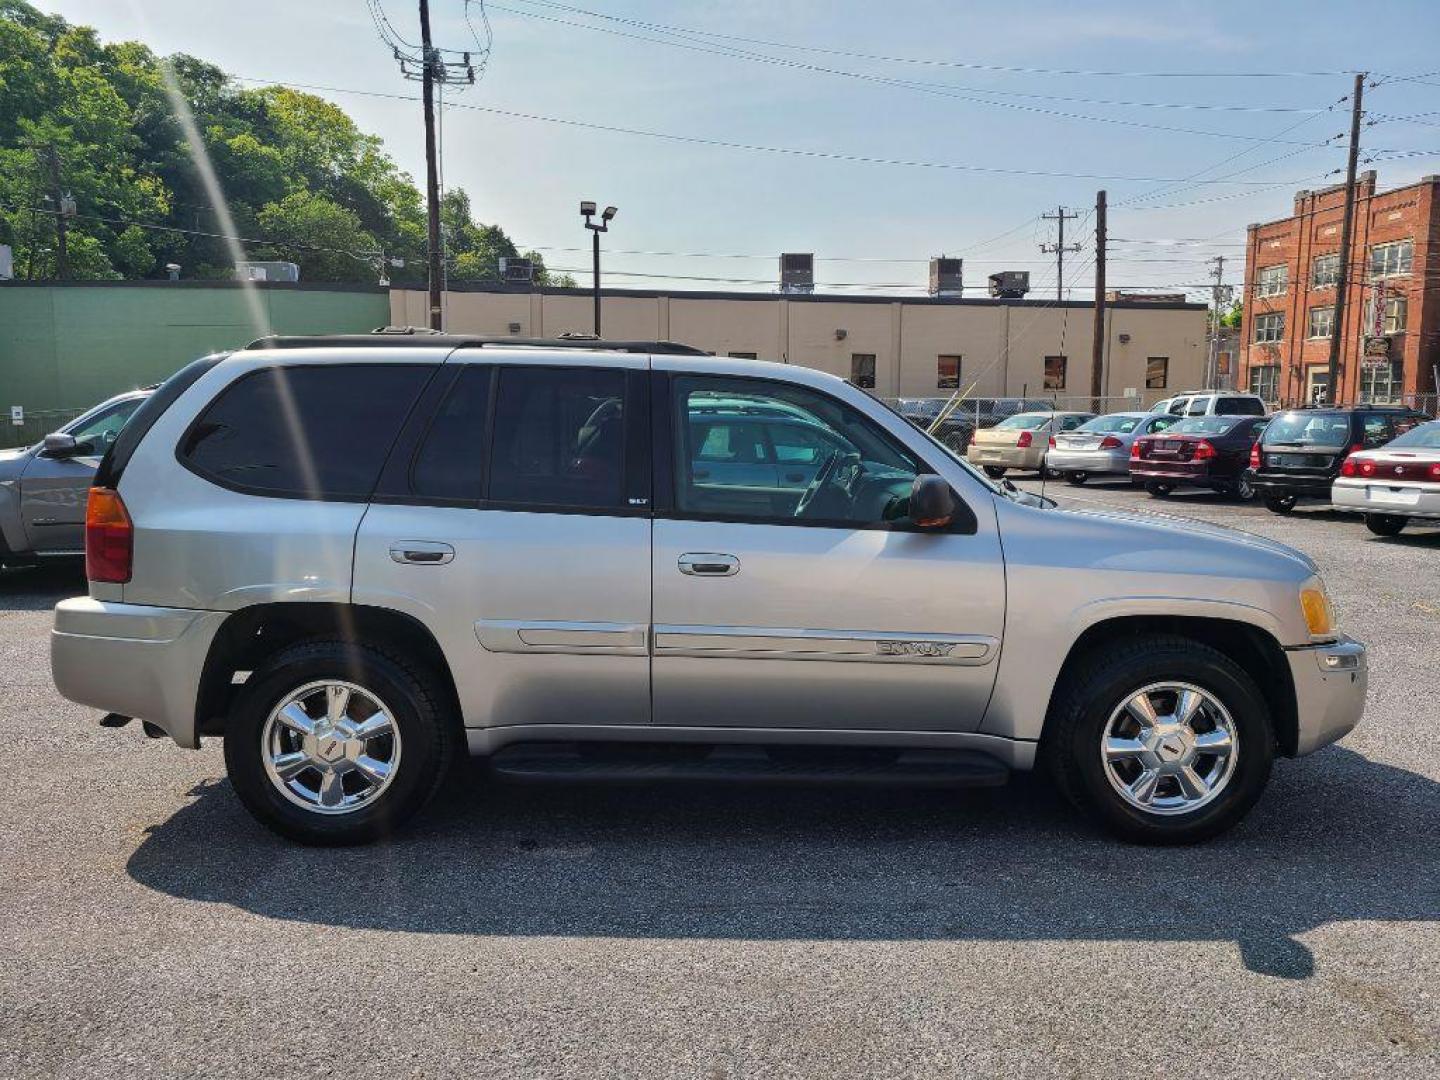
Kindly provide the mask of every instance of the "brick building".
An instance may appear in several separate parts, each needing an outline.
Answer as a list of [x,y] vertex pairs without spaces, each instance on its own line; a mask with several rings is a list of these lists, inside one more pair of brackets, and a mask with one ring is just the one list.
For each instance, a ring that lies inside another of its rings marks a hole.
[[[1336,401],[1391,403],[1420,400],[1433,408],[1440,351],[1440,253],[1440,194],[1440,175],[1389,191],[1377,192],[1374,170],[1358,176],[1351,253]],[[1345,190],[1343,185],[1296,193],[1292,217],[1248,226],[1239,384],[1275,403],[1294,404],[1326,396],[1330,337],[1333,324]]]

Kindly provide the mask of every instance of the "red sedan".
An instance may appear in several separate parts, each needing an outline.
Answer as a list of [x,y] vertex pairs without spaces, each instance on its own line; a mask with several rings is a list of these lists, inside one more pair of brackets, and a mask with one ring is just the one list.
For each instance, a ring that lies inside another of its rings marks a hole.
[[1248,500],[1255,495],[1246,473],[1251,449],[1269,419],[1250,416],[1208,416],[1183,419],[1161,433],[1136,439],[1131,448],[1129,471],[1132,482],[1143,483],[1151,497],[1167,497],[1175,488],[1187,486],[1207,488]]

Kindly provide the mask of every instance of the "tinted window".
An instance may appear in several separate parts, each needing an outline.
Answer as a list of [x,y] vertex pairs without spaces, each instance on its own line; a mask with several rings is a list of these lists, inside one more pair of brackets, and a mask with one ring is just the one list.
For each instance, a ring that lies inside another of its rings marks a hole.
[[508,367],[501,370],[498,383],[489,492],[490,501],[586,509],[616,509],[623,506],[622,488],[624,455],[624,372],[610,370]]
[[1389,419],[1382,415],[1368,414],[1363,417],[1363,444],[1365,448],[1372,448],[1382,446],[1391,439],[1393,433]]
[[214,481],[259,493],[295,497],[366,498],[372,491],[382,464],[411,405],[434,370],[428,365],[350,365],[275,367],[242,376],[225,389],[192,426],[181,447],[181,457],[193,469]]
[[1217,400],[1215,412],[1222,415],[1250,415],[1259,416],[1264,415],[1264,407],[1262,403],[1252,398],[1244,397],[1223,397]]
[[1341,413],[1308,412],[1303,411],[1282,414],[1273,419],[1266,431],[1264,442],[1267,446],[1281,444],[1338,447],[1349,444],[1351,423],[1349,415]]
[[1208,397],[1195,397],[1190,400],[1186,410],[1186,415],[1191,416],[1207,415],[1211,411],[1210,408],[1213,399]]
[[675,381],[676,434],[676,506],[679,511],[734,520],[862,526],[903,519],[908,495],[920,465],[858,411],[823,394],[802,387],[760,380],[684,377]]
[[486,426],[492,371],[487,367],[468,366],[463,370],[435,414],[413,461],[410,477],[412,493],[420,497],[474,501],[480,498],[486,447]]

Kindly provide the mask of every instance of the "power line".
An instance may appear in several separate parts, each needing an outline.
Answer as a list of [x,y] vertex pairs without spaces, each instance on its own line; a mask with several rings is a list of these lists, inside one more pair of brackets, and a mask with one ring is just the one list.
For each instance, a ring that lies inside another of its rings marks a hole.
[[815,53],[886,62],[1014,74],[1029,74],[1067,76],[1155,78],[1256,78],[1260,79],[1343,76],[1353,75],[1352,71],[1173,72],[1060,69],[1030,66],[1013,66],[961,61],[952,61],[868,53],[807,45],[669,26],[665,24],[625,18],[543,0],[521,0],[524,2],[653,30],[663,30],[698,36]]
[[[890,158],[810,149],[745,143],[556,117],[474,104],[452,103],[448,108],[474,111],[511,118],[714,147],[855,163],[1005,175],[1143,183],[1171,184],[1183,182],[1178,178],[1147,177],[994,167],[966,164]],[[235,80],[265,85],[278,85],[307,90],[410,101],[417,100],[411,96],[388,92],[290,82],[231,74]],[[1246,181],[1218,180],[1197,182],[1263,188],[1280,187],[1306,183],[1314,177],[1278,181]]]

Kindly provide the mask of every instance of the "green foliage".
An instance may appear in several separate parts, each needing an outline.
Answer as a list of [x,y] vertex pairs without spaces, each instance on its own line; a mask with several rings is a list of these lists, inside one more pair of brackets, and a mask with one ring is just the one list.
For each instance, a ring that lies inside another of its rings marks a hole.
[[1237,299],[1226,312],[1220,317],[1220,324],[1224,327],[1238,329],[1241,325],[1243,314],[1243,303]]
[[[20,0],[0,0],[0,241],[14,245],[17,276],[38,279],[56,275],[56,167],[60,193],[73,197],[77,214],[68,220],[69,276],[76,279],[163,277],[165,263],[179,263],[184,277],[229,277],[232,263],[222,221],[205,190],[166,92],[163,64],[167,63],[190,107],[248,257],[298,262],[303,281],[376,282],[382,273],[382,260],[403,259],[403,268],[384,263],[383,272],[396,284],[417,284],[425,278],[426,230],[423,200],[412,179],[395,165],[377,137],[361,132],[341,108],[318,97],[286,88],[238,88],[218,67],[182,53],[163,61],[140,42],[102,43],[92,28],[73,26]],[[443,210],[451,280],[496,280],[498,257],[519,254],[500,226],[476,224],[464,191],[446,194]],[[536,260],[542,282],[549,280],[537,255]]]

